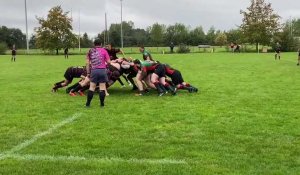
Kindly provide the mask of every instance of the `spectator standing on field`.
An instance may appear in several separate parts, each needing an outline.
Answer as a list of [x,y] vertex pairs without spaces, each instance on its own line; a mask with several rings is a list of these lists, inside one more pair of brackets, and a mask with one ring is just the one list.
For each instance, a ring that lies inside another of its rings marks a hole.
[[172,41],[170,44],[170,49],[171,53],[175,52],[173,51],[174,47],[174,43]]
[[11,62],[14,61],[15,63],[16,59],[16,49],[14,44],[13,46],[12,50],[11,54],[12,52]]
[[106,82],[108,82],[107,70],[106,67],[110,62],[110,58],[107,52],[104,48],[101,47],[101,40],[99,39],[95,39],[93,48],[91,48],[87,54],[86,60],[87,76],[90,76],[90,87],[87,96],[86,107],[90,107],[90,104],[93,97],[96,86],[97,85],[99,84],[99,90],[100,107],[104,107],[104,102],[106,94],[105,92],[106,88]]
[[67,47],[64,49],[64,53],[65,59],[68,59],[68,47]]

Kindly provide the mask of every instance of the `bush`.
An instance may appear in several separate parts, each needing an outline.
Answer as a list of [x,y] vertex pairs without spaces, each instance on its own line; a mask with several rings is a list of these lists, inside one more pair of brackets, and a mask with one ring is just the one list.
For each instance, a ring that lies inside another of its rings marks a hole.
[[189,53],[190,51],[189,47],[188,46],[184,44],[181,44],[178,46],[177,53]]
[[1,42],[0,45],[0,55],[5,55],[7,48],[7,47],[6,43]]

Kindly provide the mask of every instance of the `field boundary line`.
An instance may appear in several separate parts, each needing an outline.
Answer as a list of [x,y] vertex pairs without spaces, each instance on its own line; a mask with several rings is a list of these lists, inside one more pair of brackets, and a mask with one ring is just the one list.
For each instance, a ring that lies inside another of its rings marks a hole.
[[14,147],[10,150],[2,153],[1,155],[0,153],[0,160],[4,159],[10,155],[15,153],[29,146],[35,142],[39,139],[47,135],[53,134],[52,133],[65,125],[70,123],[81,116],[81,113],[75,113],[70,117],[57,124],[53,126],[47,130],[39,133],[35,135],[30,139],[25,141],[18,145]]
[[55,162],[59,161],[68,162],[88,162],[109,163],[113,163],[117,162],[124,163],[147,164],[188,164],[185,160],[167,159],[142,159],[132,158],[126,159],[118,157],[108,157],[100,158],[90,157],[70,156],[59,156],[41,155],[23,154],[25,155],[19,154],[11,154],[7,155],[7,158],[18,159],[16,160],[36,161],[51,161]]

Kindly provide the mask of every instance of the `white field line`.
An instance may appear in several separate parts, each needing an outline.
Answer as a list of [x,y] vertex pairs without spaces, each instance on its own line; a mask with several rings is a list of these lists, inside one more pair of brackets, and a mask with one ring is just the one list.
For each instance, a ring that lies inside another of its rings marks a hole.
[[16,154],[10,154],[6,156],[8,157],[6,158],[18,159],[16,160],[35,161],[51,161],[55,162],[59,161],[66,162],[79,162],[81,163],[86,162],[107,163],[125,163],[146,164],[186,164],[188,163],[184,160],[164,159],[135,159],[137,158],[126,159],[118,157],[111,157],[99,158],[72,156],[59,156],[39,155],[32,155],[28,154],[24,155]]
[[0,155],[0,160],[4,159],[10,155],[15,153],[27,147],[35,142],[39,139],[43,137],[44,136],[51,134],[55,131],[62,127],[63,126],[67,124],[72,122],[79,117],[80,117],[81,114],[80,113],[76,113],[72,115],[72,116],[61,122],[48,129],[47,131],[41,132],[33,136],[31,139],[27,140],[20,144],[12,148],[12,149],[1,154]]

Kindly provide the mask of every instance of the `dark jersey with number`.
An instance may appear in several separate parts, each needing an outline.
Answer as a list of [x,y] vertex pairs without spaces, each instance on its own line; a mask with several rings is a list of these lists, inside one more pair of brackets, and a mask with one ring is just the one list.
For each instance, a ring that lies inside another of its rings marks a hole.
[[106,49],[109,55],[111,60],[113,60],[118,59],[117,54],[118,53],[122,50],[119,49],[113,48],[112,49],[108,50],[110,49]]

